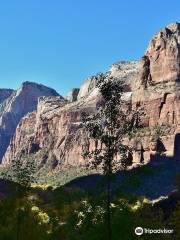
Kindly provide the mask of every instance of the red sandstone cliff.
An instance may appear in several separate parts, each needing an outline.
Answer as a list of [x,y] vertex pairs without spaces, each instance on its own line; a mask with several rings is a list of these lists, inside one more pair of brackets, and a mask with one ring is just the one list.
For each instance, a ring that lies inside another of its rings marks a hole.
[[[175,135],[179,132],[180,116],[180,23],[173,23],[161,30],[152,38],[145,54],[142,58],[140,64],[140,72],[138,80],[137,89],[133,93],[132,103],[134,108],[143,107],[146,113],[146,117],[144,117],[144,125],[149,128],[153,129],[153,126],[160,125],[162,129],[162,140],[166,154],[173,155],[174,153],[174,147]],[[147,142],[143,139],[139,141],[145,155],[145,159],[149,159],[151,153],[154,153],[154,150],[158,150],[154,146],[154,142],[152,131],[147,131],[146,135],[149,139]],[[149,133],[150,137],[148,137]]]
[[[143,107],[146,115],[141,119],[144,127],[135,137],[131,143],[136,147],[133,157],[133,162],[149,161],[151,154],[155,154],[159,149],[156,125],[160,125],[161,135],[161,146],[165,148],[162,150],[165,154],[174,155],[174,142],[175,136],[180,130],[179,126],[180,124],[180,24],[174,23],[159,31],[151,40],[147,50],[140,62],[121,62],[113,65],[109,74],[125,81],[127,86],[124,98],[132,103],[133,108]],[[62,165],[80,165],[85,163],[81,156],[82,148],[87,147],[93,147],[94,142],[89,143],[80,126],[81,120],[81,111],[93,112],[99,99],[97,89],[94,88],[96,79],[93,76],[86,81],[75,98],[70,97],[71,103],[63,100],[57,97],[47,97],[39,98],[38,106],[36,111],[25,116],[20,123],[3,159],[4,164],[10,163],[13,158],[20,154],[28,154],[35,153],[41,167],[49,161],[53,169]]]

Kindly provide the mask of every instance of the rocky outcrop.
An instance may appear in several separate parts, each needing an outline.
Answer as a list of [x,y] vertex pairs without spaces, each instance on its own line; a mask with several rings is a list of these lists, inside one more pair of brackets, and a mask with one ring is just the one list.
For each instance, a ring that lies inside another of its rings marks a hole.
[[[139,61],[121,61],[116,63],[111,66],[110,67],[107,73],[111,78],[111,76],[118,80],[123,82],[125,85],[125,91],[128,92],[132,92],[135,88],[136,90],[136,86],[139,70]],[[96,96],[98,93],[98,89],[96,88],[96,84],[98,79],[98,75],[90,77],[83,83],[83,84],[80,89],[77,99],[80,100],[78,99],[84,98],[90,95],[92,95]]]
[[130,92],[135,91],[137,82],[139,76],[139,72],[140,62],[138,61],[121,61],[112,65],[109,70],[110,76],[112,76],[117,79],[123,82],[124,82],[125,86],[125,90],[126,92]]
[[0,89],[0,104],[12,94],[14,90],[10,89]]
[[73,88],[67,95],[65,98],[66,99],[70,102],[73,102],[77,100],[80,89],[78,88]]
[[154,36],[150,42],[147,50],[142,60],[142,69],[140,77],[141,83],[145,87],[147,87],[147,84],[153,85],[166,83],[171,84],[175,82],[180,82],[180,23],[173,23],[161,30]]
[[82,98],[84,98],[90,95],[91,94],[95,93],[96,95],[96,90],[95,88],[97,80],[97,77],[95,76],[91,76],[93,77],[89,77],[83,84],[80,89],[78,96],[78,100]]
[[[180,23],[173,23],[161,30],[152,38],[145,54],[140,61],[140,72],[136,90],[133,94],[132,100],[132,104],[134,108],[142,107],[147,115],[143,119],[144,126],[152,129],[159,125],[162,130],[161,135],[161,143],[164,147],[164,153],[174,156],[175,135],[179,133],[180,117]],[[158,141],[157,136],[155,141],[152,137],[153,133],[149,133],[150,136],[148,141],[141,137],[140,141],[143,149],[143,155],[146,155],[146,159],[150,159],[150,154],[155,154],[157,149]],[[137,157],[138,161],[141,158]]]
[[24,82],[20,88],[16,91],[15,91],[4,101],[0,104],[0,162],[8,146],[18,124],[22,117],[26,115],[29,112],[31,112],[35,110],[37,106],[39,96],[52,96],[50,95],[58,96],[58,93],[54,90],[45,86],[34,83],[28,82]]
[[[145,54],[140,61],[124,62],[113,64],[108,72],[109,76],[112,76],[125,83],[125,92],[122,98],[132,104],[133,109],[143,108],[144,113],[141,117],[141,123],[142,127],[133,139],[128,143],[134,147],[133,162],[136,163],[148,162],[154,155],[163,153],[166,156],[170,156],[177,155],[180,143],[180,110],[180,80],[179,76],[180,66],[179,44],[180,38],[180,24],[174,23],[163,29],[153,37]],[[39,99],[37,110],[24,117],[18,126],[15,134],[3,159],[4,164],[10,163],[11,159],[20,154],[27,154],[31,153],[38,154],[40,160],[40,165],[46,164],[47,161],[53,162],[52,166],[58,167],[72,165],[78,166],[84,164],[81,154],[84,148],[94,148],[96,143],[89,141],[81,126],[81,112],[94,112],[100,98],[96,85],[98,76],[94,76],[87,79],[80,89],[77,97],[77,101],[73,101],[72,93],[70,102],[62,100],[61,98],[49,98],[45,97]],[[24,129],[26,134],[23,134]],[[32,132],[32,125],[34,127]]]

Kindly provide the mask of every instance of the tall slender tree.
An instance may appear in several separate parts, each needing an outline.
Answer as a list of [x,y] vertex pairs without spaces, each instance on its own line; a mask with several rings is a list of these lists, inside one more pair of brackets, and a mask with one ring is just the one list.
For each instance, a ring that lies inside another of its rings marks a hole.
[[131,104],[124,100],[123,96],[124,86],[123,82],[121,82],[107,74],[99,74],[97,77],[97,83],[96,85],[101,95],[101,100],[96,112],[92,115],[88,115],[87,113],[83,113],[83,121],[89,140],[90,141],[94,140],[96,144],[95,145],[95,149],[91,150],[88,148],[84,150],[83,155],[85,159],[88,159],[89,166],[93,168],[98,168],[100,167],[103,171],[104,176],[106,180],[107,194],[107,231],[108,229],[107,239],[112,240],[111,216],[111,185],[113,174],[119,169],[124,169],[130,164],[132,153],[132,148],[125,143],[135,129],[138,125],[139,120],[139,116],[138,112],[133,112],[131,108]]

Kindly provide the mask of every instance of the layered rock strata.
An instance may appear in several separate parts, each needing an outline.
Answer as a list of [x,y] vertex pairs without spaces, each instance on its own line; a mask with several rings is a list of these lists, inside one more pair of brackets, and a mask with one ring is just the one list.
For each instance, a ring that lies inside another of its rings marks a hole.
[[39,84],[28,82],[24,82],[20,88],[16,91],[13,91],[11,95],[3,101],[0,105],[0,161],[6,151],[11,139],[15,132],[16,128],[19,123],[19,122],[26,114],[35,110],[37,106],[38,98],[41,96],[49,96],[53,95],[58,96],[58,93],[54,90],[52,89]]
[[[180,118],[180,23],[173,23],[158,32],[151,40],[145,54],[140,61],[140,70],[136,91],[134,91],[132,99],[132,104],[134,108],[143,107],[146,114],[143,120],[144,126],[153,129],[155,129],[158,124],[162,130],[158,137],[162,139],[161,140],[164,147],[164,153],[172,156],[177,154],[175,148],[176,143],[175,142],[176,137],[179,132]],[[147,135],[149,134],[148,141],[144,139],[139,140],[141,147],[140,154],[146,155],[145,159],[149,160],[151,154],[155,154],[155,151],[158,151],[157,140],[153,138],[155,134],[157,138],[157,133],[148,133],[147,130]],[[135,158],[139,161],[140,157]]]
[[[144,114],[141,118],[141,123],[142,127],[132,141],[128,143],[134,147],[133,162],[136,163],[148,162],[155,155],[162,154],[165,156],[180,156],[180,72],[180,23],[174,23],[161,30],[152,38],[145,54],[139,62],[134,61],[130,62],[120,62],[112,65],[109,71],[109,74],[124,82],[126,87],[126,91],[123,96],[126,101],[131,104],[133,109],[143,108]],[[86,135],[81,128],[81,112],[87,112],[91,113],[95,111],[99,100],[99,94],[95,86],[98,77],[94,76],[85,81],[78,94],[76,102],[71,95],[70,103],[58,98],[40,98],[38,104],[37,111],[25,116],[20,123],[3,159],[4,164],[10,163],[13,158],[20,154],[37,154],[41,153],[41,166],[51,159],[53,163],[52,167],[69,166],[67,165],[79,166],[84,164],[84,160],[81,155],[84,148],[93,148],[97,143],[93,142],[89,142]]]

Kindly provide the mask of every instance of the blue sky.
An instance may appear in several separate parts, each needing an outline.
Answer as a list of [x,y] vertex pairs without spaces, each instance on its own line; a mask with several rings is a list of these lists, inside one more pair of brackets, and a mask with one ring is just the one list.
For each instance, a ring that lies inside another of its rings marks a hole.
[[174,21],[180,21],[180,0],[174,0],[169,1],[163,0],[153,0],[149,1],[143,0],[88,0],[0,0],[0,88],[16,88],[25,80],[38,82],[55,88],[59,93],[64,94],[73,87],[79,87],[88,76],[101,72],[106,71],[111,64],[120,60],[130,60],[139,59],[143,54],[151,37],[161,28]]

